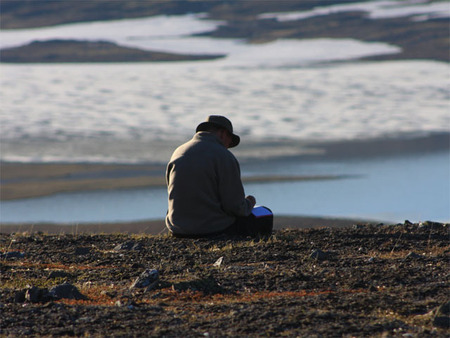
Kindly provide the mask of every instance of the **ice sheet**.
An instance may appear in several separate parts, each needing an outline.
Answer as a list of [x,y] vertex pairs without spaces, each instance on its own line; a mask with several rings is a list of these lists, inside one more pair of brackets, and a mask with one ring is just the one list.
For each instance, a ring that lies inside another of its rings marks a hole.
[[359,11],[366,12],[369,18],[377,19],[412,16],[422,20],[435,18],[450,17],[450,4],[446,1],[429,2],[428,0],[412,0],[390,1],[382,0],[384,1],[370,1],[366,2],[342,4],[329,6],[319,6],[311,10],[307,11],[283,13],[265,13],[258,16],[261,18],[275,18],[279,21],[291,21],[304,19],[320,15],[327,15],[341,12],[354,11]]
[[[120,64],[2,65],[0,80],[1,91],[0,124],[2,147],[2,159],[32,159],[73,160],[136,161],[152,159],[164,161],[174,145],[191,137],[196,126],[210,114],[223,114],[228,116],[245,142],[288,140],[335,140],[380,137],[405,133],[423,133],[449,130],[449,66],[444,63],[425,61],[399,61],[344,64],[308,68],[290,67],[235,67],[213,62],[162,64]],[[297,148],[270,148],[267,153],[296,154]]]

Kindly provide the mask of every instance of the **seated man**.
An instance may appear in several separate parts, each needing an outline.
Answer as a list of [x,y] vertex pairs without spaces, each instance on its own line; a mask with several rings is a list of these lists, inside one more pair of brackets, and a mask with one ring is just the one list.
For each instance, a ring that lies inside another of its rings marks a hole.
[[227,149],[237,146],[240,141],[240,137],[234,134],[231,122],[226,117],[213,115],[197,127],[196,133],[192,139],[175,150],[167,166],[166,175],[166,181],[168,189],[168,210],[166,218],[166,225],[172,234],[177,237],[205,237],[223,233],[231,235],[255,236],[269,236],[272,231],[272,224],[268,227],[261,228],[251,215],[252,210],[256,202],[253,196],[245,196],[241,179],[239,163],[232,153]]

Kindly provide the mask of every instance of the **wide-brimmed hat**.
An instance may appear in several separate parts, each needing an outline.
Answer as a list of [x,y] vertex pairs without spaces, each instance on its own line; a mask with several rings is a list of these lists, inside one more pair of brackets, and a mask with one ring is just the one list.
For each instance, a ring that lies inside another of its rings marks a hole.
[[206,131],[210,126],[213,126],[226,129],[232,136],[232,141],[230,146],[229,147],[231,148],[237,146],[240,142],[240,138],[239,136],[234,134],[233,132],[233,128],[232,124],[230,120],[223,116],[217,115],[210,115],[206,120],[206,121],[199,124],[196,129],[196,132],[202,131]]

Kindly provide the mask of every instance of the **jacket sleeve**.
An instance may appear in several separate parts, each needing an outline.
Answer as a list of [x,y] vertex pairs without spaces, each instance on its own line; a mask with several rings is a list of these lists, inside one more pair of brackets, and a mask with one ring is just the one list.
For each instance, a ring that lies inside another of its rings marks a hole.
[[245,197],[245,194],[241,179],[240,167],[238,162],[232,153],[227,150],[227,154],[222,159],[216,169],[217,175],[220,200],[223,210],[228,214],[235,216],[246,216],[250,215],[252,209],[251,204]]

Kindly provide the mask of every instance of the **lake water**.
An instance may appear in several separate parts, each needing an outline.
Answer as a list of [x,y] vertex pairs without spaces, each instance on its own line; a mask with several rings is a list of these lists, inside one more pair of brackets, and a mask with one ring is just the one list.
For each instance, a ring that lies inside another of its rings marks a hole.
[[[245,185],[246,192],[257,197],[258,203],[270,207],[276,215],[319,216],[350,217],[391,222],[402,222],[406,219],[417,222],[428,220],[450,222],[450,154],[444,151],[438,153],[396,157],[395,158],[357,159],[342,161],[319,161],[307,162],[292,160],[272,162],[256,166],[243,166],[243,175],[265,173],[309,175],[319,174],[328,175],[350,175],[355,177],[329,181],[254,183]],[[22,200],[1,202],[1,222],[23,223],[54,222],[70,223],[132,221],[164,218],[167,207],[167,196],[165,188],[57,194],[53,196]]]

